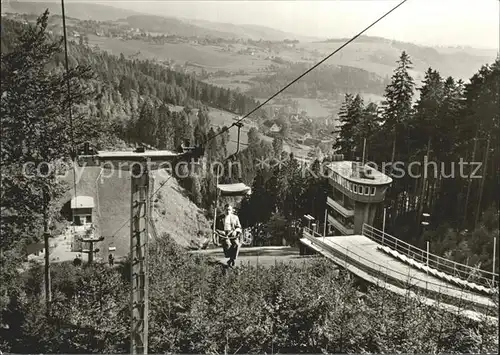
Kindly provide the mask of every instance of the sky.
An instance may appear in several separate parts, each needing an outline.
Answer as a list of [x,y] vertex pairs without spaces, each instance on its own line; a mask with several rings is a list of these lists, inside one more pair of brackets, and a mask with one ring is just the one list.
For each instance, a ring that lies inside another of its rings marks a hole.
[[[302,35],[326,38],[351,37],[359,32],[400,2],[396,0],[357,0],[263,1],[259,0],[247,1],[231,1],[227,0],[209,1],[184,0],[180,1],[168,0],[111,0],[107,1],[91,0],[65,0],[69,2],[94,2],[151,14],[238,24],[252,24],[266,26]],[[421,44],[447,46],[469,46],[479,48],[499,49],[500,15],[500,0],[409,0],[376,25],[365,34]]]

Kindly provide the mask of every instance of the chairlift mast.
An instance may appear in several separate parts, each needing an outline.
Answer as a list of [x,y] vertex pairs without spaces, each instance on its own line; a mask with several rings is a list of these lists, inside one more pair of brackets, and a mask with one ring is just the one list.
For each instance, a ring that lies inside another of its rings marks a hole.
[[107,151],[94,151],[87,142],[78,158],[97,165],[107,162],[120,162],[118,169],[126,170],[131,172],[131,225],[130,234],[131,290],[130,300],[131,320],[130,328],[131,354],[147,354],[148,348],[148,261],[149,225],[151,218],[152,179],[149,171],[159,169],[162,163],[176,163],[187,160],[200,158],[204,153],[204,149],[200,147],[181,146],[180,152],[162,151],[147,151],[143,148],[139,148],[134,151],[117,152]]
[[88,254],[88,263],[89,265],[93,263],[94,258],[94,254],[98,253],[101,250],[97,248],[94,248],[94,244],[102,241],[106,238],[102,237],[96,238],[91,238],[93,237],[87,238],[82,238],[82,242],[90,244],[89,245],[89,249],[83,249],[82,252]]

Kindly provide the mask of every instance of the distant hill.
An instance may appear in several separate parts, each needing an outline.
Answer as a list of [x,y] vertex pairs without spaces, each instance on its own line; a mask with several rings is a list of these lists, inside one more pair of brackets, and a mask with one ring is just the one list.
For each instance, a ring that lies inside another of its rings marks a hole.
[[131,27],[143,29],[145,31],[161,33],[172,34],[185,37],[197,36],[201,37],[208,36],[223,38],[238,38],[238,36],[230,32],[226,32],[217,30],[204,28],[184,21],[176,18],[148,15],[133,15],[121,20],[122,21],[128,23]]
[[[90,3],[80,3],[66,2],[65,6],[66,16],[84,20],[107,21],[118,21],[128,23],[131,27],[138,28],[151,32],[163,33],[189,37],[194,36],[208,36],[229,39],[234,38],[279,41],[286,39],[296,39],[300,41],[306,41],[321,40],[318,38],[301,36],[267,27],[255,25],[237,25],[225,23],[219,23],[201,20],[181,19],[160,15],[150,15],[100,4]],[[2,5],[2,12],[22,13],[39,15],[47,9],[54,15],[61,15],[61,2],[49,2],[9,1]]]
[[140,28],[152,32],[160,32],[182,36],[200,36],[198,37],[208,36],[229,39],[238,38],[242,39],[279,41],[296,39],[300,41],[305,41],[309,42],[318,40],[319,38],[302,36],[263,26],[253,25],[239,25],[227,23],[221,23],[202,20],[185,19],[181,19],[170,17],[147,15],[133,15],[121,20],[128,23],[132,27]]
[[[65,10],[66,16],[76,18],[83,20],[94,20],[99,21],[116,20],[138,14],[137,12],[117,8],[110,6],[100,4],[88,3],[65,2]],[[13,0],[2,2],[1,12],[21,13],[41,15],[47,8],[52,15],[60,15],[62,14],[60,1],[54,2],[39,2],[11,1]]]
[[[417,81],[423,78],[424,72],[430,67],[437,70],[444,76],[450,75],[458,79],[468,80],[483,65],[491,63],[496,59],[497,51],[493,49],[479,49],[468,47],[433,47],[379,37],[367,36],[360,36],[357,40],[344,48],[338,55],[327,61],[329,64],[350,65],[370,71],[382,76],[390,76],[402,51],[406,51],[410,56],[413,63],[414,70],[412,74]],[[346,42],[349,38],[336,38],[307,44],[308,50],[318,50],[321,55],[326,55],[339,46]]]
[[213,30],[227,32],[231,33],[235,37],[239,38],[257,40],[261,39],[273,41],[281,41],[287,39],[311,42],[309,41],[319,41],[321,38],[313,37],[309,37],[287,32],[264,26],[255,25],[249,24],[237,25],[229,23],[221,23],[202,20],[183,19],[183,21]]
[[[273,40],[296,39],[302,42],[294,49],[279,49],[279,53],[270,53],[292,63],[302,62],[313,63],[317,62],[346,42],[349,38],[335,38],[324,40],[309,38],[262,26],[252,25],[239,25],[198,20],[191,20],[149,15],[98,4],[67,3],[67,16],[80,19],[107,20],[118,21],[146,31],[185,36],[209,36],[230,39],[236,38]],[[359,68],[371,72],[384,78],[391,76],[401,52],[405,50],[412,58],[414,69],[412,73],[417,82],[422,79],[426,70],[430,67],[437,70],[444,76],[450,75],[467,81],[483,65],[493,62],[497,55],[497,50],[465,47],[433,47],[372,36],[361,36],[324,64],[341,65]],[[162,61],[169,59],[181,63],[190,62],[209,71],[222,70],[235,73],[242,70],[253,75],[261,75],[266,67],[274,63],[267,53],[245,54],[236,54],[236,49],[231,51],[211,46],[186,43],[167,43],[160,45],[143,41],[139,39],[125,41],[119,38],[98,37],[90,34],[90,44],[115,54],[134,55],[140,52],[139,58]],[[30,13],[38,15],[47,8],[54,14],[60,14],[60,2],[13,2],[2,4],[2,12]],[[249,77],[237,79],[247,81]]]

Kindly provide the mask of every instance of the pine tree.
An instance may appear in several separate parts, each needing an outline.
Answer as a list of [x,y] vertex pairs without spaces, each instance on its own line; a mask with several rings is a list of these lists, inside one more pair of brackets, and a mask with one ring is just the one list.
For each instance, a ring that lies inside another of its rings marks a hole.
[[[84,141],[95,141],[100,132],[106,134],[97,121],[86,112],[81,112],[76,108],[85,104],[93,96],[83,84],[92,78],[91,70],[85,66],[71,67],[68,73],[57,70],[49,71],[49,65],[62,50],[62,41],[53,42],[47,33],[48,10],[37,19],[36,25],[23,26],[17,34],[14,45],[6,51],[1,53],[1,94],[0,112],[2,131],[2,143],[0,149],[1,168],[0,197],[2,204],[0,223],[1,245],[0,262],[2,266],[0,312],[4,311],[4,296],[11,292],[12,281],[11,277],[20,264],[24,245],[42,238],[42,232],[50,232],[51,228],[50,219],[58,217],[59,213],[55,206],[55,202],[66,189],[57,177],[56,167],[59,162],[70,163],[75,148]],[[73,111],[73,124],[69,125],[69,108]],[[71,86],[71,98],[67,90],[67,79]],[[33,171],[23,171],[23,167],[33,166]],[[41,174],[36,173],[36,168],[40,169]],[[9,264],[14,269],[7,270]]]
[[452,77],[448,77],[444,82],[443,93],[443,101],[440,108],[439,117],[439,125],[438,129],[441,133],[446,130],[447,134],[440,134],[435,137],[434,150],[439,160],[444,161],[450,161],[451,157],[456,151],[461,142],[458,134],[462,129],[464,123],[462,114],[464,107],[463,92],[464,88],[463,83],[460,79],[457,83]]
[[344,98],[344,102],[342,104],[338,114],[340,123],[340,132],[333,147],[341,154],[345,154],[349,151],[350,153],[349,141],[350,137],[349,136],[350,132],[349,131],[349,125],[345,127],[344,126],[349,120],[348,115],[348,111],[351,104],[353,100],[353,96],[350,94],[346,94]]
[[412,68],[412,63],[408,54],[403,51],[398,62],[398,66],[395,70],[390,83],[386,88],[384,97],[386,97],[382,104],[384,109],[383,113],[384,127],[384,131],[392,137],[391,157],[390,158],[391,163],[395,162],[396,156],[397,146],[404,144],[405,138],[405,123],[410,117],[412,113],[412,102],[414,86],[414,81],[409,72]]
[[204,143],[206,141],[210,123],[208,112],[202,109],[198,111],[197,120],[194,130],[194,135],[195,143],[198,144]]
[[174,142],[174,130],[172,125],[172,121],[171,114],[169,108],[165,105],[161,105],[158,109],[158,128],[156,138],[156,146],[160,149],[175,149]]
[[306,183],[303,177],[303,168],[293,156],[293,154],[291,154],[284,170],[284,174],[287,180],[287,188],[285,189],[286,195],[285,202],[283,208],[283,213],[286,218],[290,222],[299,218],[302,216],[302,207],[304,204],[304,195],[306,187]]
[[307,172],[304,179],[304,184],[305,188],[302,200],[302,210],[301,215],[306,214],[310,214],[321,221],[324,217],[324,211],[326,207],[326,197],[330,187],[328,181],[322,175],[321,168],[321,164],[319,160],[315,160],[312,164],[311,168]]
[[257,147],[260,142],[259,136],[258,132],[256,128],[253,127],[251,127],[247,134],[248,138],[247,140],[249,149],[253,149],[257,148]]
[[252,185],[252,194],[248,202],[248,209],[244,215],[243,214],[243,219],[248,220],[251,225],[258,223],[262,223],[268,221],[271,215],[274,210],[273,202],[269,194],[267,189],[266,184],[265,174],[263,170],[258,170],[255,178]]
[[217,144],[217,158],[222,161],[226,159],[228,156],[227,148],[227,144],[230,140],[229,131],[227,126],[223,126],[218,129]]
[[213,128],[210,128],[209,132],[208,133],[208,144],[205,150],[208,162],[212,163],[218,159],[218,149],[217,138],[215,137],[216,133]]
[[472,160],[482,163],[481,180],[472,193],[471,202],[465,205],[467,219],[474,226],[478,221],[483,210],[493,203],[497,203],[493,197],[498,195],[500,191],[496,177],[500,172],[500,167],[497,149],[499,143],[498,138],[500,134],[500,116],[498,109],[500,102],[500,83],[498,79],[500,72],[500,55],[493,64],[484,66],[473,76],[465,87],[465,95],[466,99],[464,111],[469,123],[468,129],[462,128],[461,139],[466,147],[477,146],[477,154]]
[[[432,161],[431,156],[432,141],[434,136],[439,133],[440,123],[440,112],[444,97],[444,83],[439,73],[429,68],[426,73],[423,82],[423,86],[419,89],[420,93],[420,97],[415,107],[415,114],[412,127],[412,131],[418,136],[413,136],[414,144],[414,151],[420,159],[422,155],[426,156],[428,161]],[[433,177],[430,170],[426,171],[424,169],[422,176],[422,183],[417,216],[417,223],[420,224],[421,216],[425,205],[429,202],[425,199],[426,193],[430,186],[430,182],[429,178]],[[435,170],[434,177],[439,173]]]
[[273,149],[274,155],[277,158],[275,159],[280,159],[281,155],[281,154],[283,151],[283,139],[280,137],[275,137],[272,142]]
[[339,114],[341,124],[342,122],[339,138],[333,148],[340,148],[340,154],[344,154],[348,157],[355,158],[351,155],[356,151],[359,156],[359,150],[360,142],[356,142],[356,133],[360,124],[362,123],[364,115],[364,107],[363,100],[358,93],[353,99],[351,95],[347,94],[340,113]]
[[[62,49],[62,41],[52,42],[47,33],[48,11],[39,17],[35,26],[27,26],[22,29],[15,46],[5,53],[1,52],[1,65],[2,89],[1,104],[2,138],[1,153],[2,167],[13,173],[25,163],[37,164],[44,162],[51,164],[60,159],[68,160],[74,147],[72,139],[76,145],[90,138],[94,139],[101,128],[93,118],[83,114],[73,108],[73,135],[69,130],[68,107],[86,102],[90,96],[83,83],[93,77],[89,67],[80,67],[70,68],[69,77],[71,85],[71,102],[68,98],[66,75],[59,71],[49,72],[46,67]],[[17,222],[29,224],[41,212],[40,208],[48,208],[37,196],[41,189],[53,190],[55,182],[53,173],[46,179],[25,180],[20,173],[15,175],[6,174],[2,172],[2,206],[9,206],[8,198],[14,198],[12,207],[20,208],[19,199],[25,196],[27,212],[32,209],[31,217],[24,221],[20,220]],[[20,180],[17,185],[10,185],[16,175]],[[2,217],[2,229],[6,220]],[[8,239],[8,234],[1,233]]]
[[158,120],[157,111],[152,101],[148,98],[143,104],[140,111],[136,127],[140,141],[150,145],[155,145],[157,140],[158,124]]
[[371,144],[375,138],[374,136],[379,128],[380,120],[378,113],[378,106],[374,103],[369,103],[363,110],[362,114],[361,119],[358,125],[353,128],[353,141],[361,150],[365,147],[365,158],[366,160]]

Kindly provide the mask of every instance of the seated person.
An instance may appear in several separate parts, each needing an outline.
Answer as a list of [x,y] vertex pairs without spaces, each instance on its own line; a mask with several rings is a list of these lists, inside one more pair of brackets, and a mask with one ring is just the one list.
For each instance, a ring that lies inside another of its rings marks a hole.
[[241,225],[239,219],[237,215],[233,214],[233,207],[228,204],[225,207],[224,223],[223,228],[225,235],[226,239],[223,244],[226,256],[229,257],[228,264],[230,266],[235,266],[235,261],[238,255],[240,244],[238,239],[242,231]]

